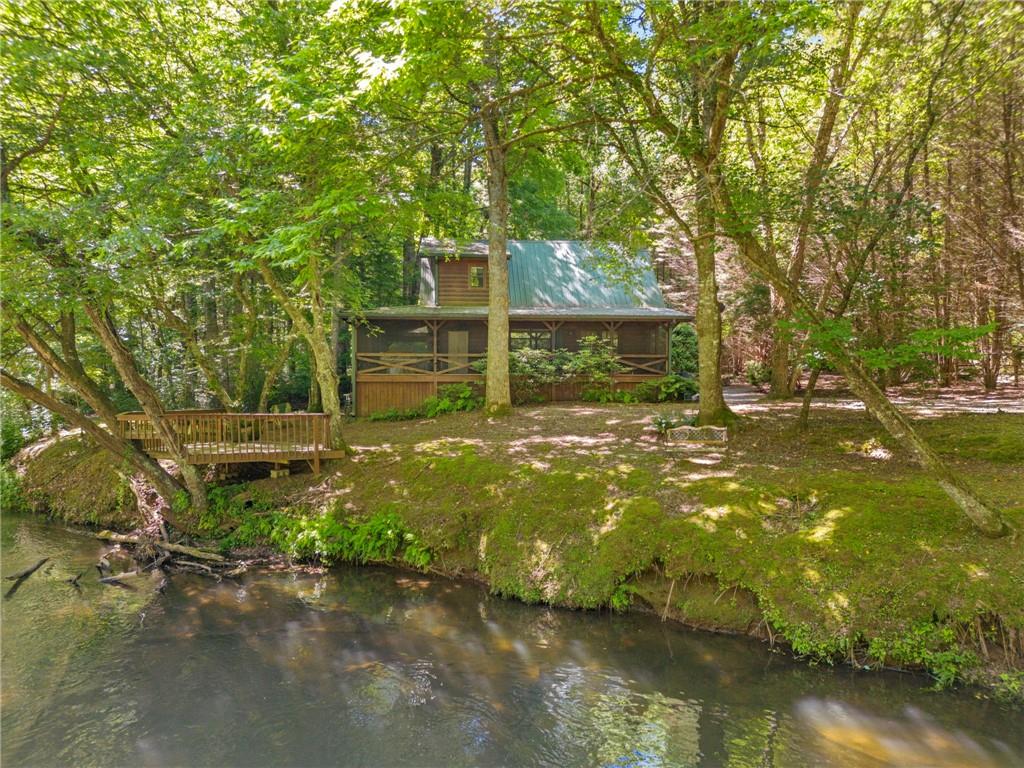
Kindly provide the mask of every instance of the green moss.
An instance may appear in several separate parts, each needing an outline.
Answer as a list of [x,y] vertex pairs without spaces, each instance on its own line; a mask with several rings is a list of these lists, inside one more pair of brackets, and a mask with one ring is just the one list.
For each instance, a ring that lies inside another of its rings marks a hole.
[[27,463],[22,481],[25,498],[29,506],[36,511],[45,512],[68,522],[122,529],[134,527],[142,523],[130,485],[130,475],[106,452],[78,438],[65,438],[46,447]]

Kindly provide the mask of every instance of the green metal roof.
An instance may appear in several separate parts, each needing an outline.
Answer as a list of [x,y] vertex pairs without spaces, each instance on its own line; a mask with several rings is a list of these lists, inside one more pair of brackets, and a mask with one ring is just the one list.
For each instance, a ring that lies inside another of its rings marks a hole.
[[[510,316],[515,319],[577,318],[598,320],[639,319],[689,321],[692,316],[666,306],[646,252],[642,251],[634,255],[614,254],[607,248],[581,241],[529,240],[508,240]],[[436,306],[436,257],[486,256],[486,243],[478,242],[461,245],[431,241],[424,245],[423,252],[434,258],[421,258],[420,305],[372,309],[363,313],[366,318],[439,318],[484,317],[487,312],[486,306]]]
[[508,242],[509,260],[510,307],[638,308],[642,307],[665,308],[664,301],[645,252],[632,256],[618,255],[618,259],[602,248],[579,241],[533,241],[517,240]]

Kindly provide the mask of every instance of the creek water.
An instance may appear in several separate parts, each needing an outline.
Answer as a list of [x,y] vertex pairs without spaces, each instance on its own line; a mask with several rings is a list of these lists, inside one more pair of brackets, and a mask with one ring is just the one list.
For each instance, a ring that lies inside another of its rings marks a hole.
[[[381,568],[337,568],[323,574],[253,573],[236,582],[174,575],[161,595],[154,580],[136,579],[132,590],[100,585],[94,565],[108,547],[84,534],[28,517],[5,515],[2,520],[2,563],[5,576],[48,556],[51,560],[2,601],[2,758],[4,766],[309,766],[332,765],[740,766],[1019,765],[1024,751],[1024,714],[966,692],[935,693],[921,676],[813,667],[745,639],[687,631],[645,616],[553,610],[497,599],[477,585]],[[63,581],[84,572],[79,589]]]

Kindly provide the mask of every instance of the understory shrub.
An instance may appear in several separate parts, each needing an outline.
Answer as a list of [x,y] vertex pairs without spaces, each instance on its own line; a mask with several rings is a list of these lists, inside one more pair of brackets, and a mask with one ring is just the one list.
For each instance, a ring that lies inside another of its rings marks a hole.
[[421,406],[420,409],[425,417],[430,418],[449,413],[475,410],[483,406],[484,400],[480,394],[479,387],[470,383],[461,382],[439,386],[437,395],[427,398]]
[[369,421],[397,421],[418,419],[423,417],[423,412],[420,408],[400,409],[392,407],[386,410],[373,413],[368,416]]
[[20,479],[14,470],[7,464],[0,464],[0,511],[7,513],[25,511],[28,507],[21,488]]
[[691,400],[697,392],[697,383],[692,378],[671,374],[662,378],[643,382],[637,385],[633,392],[637,400],[641,402],[673,402]]
[[328,511],[318,515],[295,517],[279,515],[274,518],[270,541],[293,558],[304,560],[317,560],[326,564],[342,561],[360,563],[394,561],[400,554],[402,560],[415,567],[426,568],[431,560],[431,552],[414,534],[406,529],[400,517],[393,513],[379,512],[366,519],[340,520]]
[[745,375],[748,383],[754,386],[759,386],[767,383],[770,379],[770,370],[768,366],[762,362],[756,361],[747,361],[745,368]]
[[626,393],[619,395],[613,391],[613,376],[626,368],[619,362],[614,340],[603,337],[591,335],[581,338],[579,351],[568,355],[565,366],[566,377],[583,383],[582,396],[584,400],[602,402],[630,402]]
[[514,404],[518,405],[543,401],[543,392],[546,387],[556,384],[564,379],[564,362],[569,353],[564,350],[551,351],[528,348],[510,350],[509,366],[511,397]]
[[674,327],[670,340],[670,369],[672,374],[696,376],[698,369],[698,346],[696,330],[693,326],[687,323],[682,323]]
[[[582,384],[581,399],[592,402],[637,402],[631,393],[613,390],[614,375],[626,369],[618,360],[615,342],[611,339],[594,335],[588,335],[579,340],[579,350],[574,352],[565,349],[549,350],[522,348],[509,351],[509,367],[511,396],[514,404],[519,405],[544,401],[546,388],[560,383],[577,382]],[[482,374],[486,369],[486,360],[479,360],[471,367]]]

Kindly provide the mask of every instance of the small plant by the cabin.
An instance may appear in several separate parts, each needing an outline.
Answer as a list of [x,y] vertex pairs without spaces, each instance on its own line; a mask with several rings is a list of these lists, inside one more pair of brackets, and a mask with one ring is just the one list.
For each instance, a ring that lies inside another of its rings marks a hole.
[[371,421],[395,421],[412,420],[422,418],[423,414],[422,410],[418,408],[400,409],[394,407],[383,411],[380,411],[370,414],[368,418]]
[[613,387],[615,374],[622,372],[625,368],[618,360],[615,342],[611,339],[594,335],[587,335],[580,340],[578,352],[570,354],[565,367],[566,377],[583,383],[582,396],[584,400],[600,402],[614,402]]
[[476,410],[483,406],[484,400],[476,386],[465,382],[439,386],[437,395],[426,399],[420,409],[425,417],[432,418],[444,414]]
[[642,402],[671,402],[691,400],[697,391],[697,383],[692,378],[671,374],[659,379],[642,382],[636,386],[633,392],[637,399]]
[[586,402],[595,402],[603,404],[614,403],[620,403],[627,404],[636,403],[640,401],[634,392],[629,390],[619,390],[608,388],[595,387],[593,388],[585,388],[581,394],[581,399]]
[[392,408],[369,415],[369,421],[397,421],[430,418],[450,413],[472,411],[482,407],[484,401],[477,386],[469,383],[460,382],[438,387],[438,395],[429,397],[418,407],[406,409]]
[[696,375],[698,370],[698,353],[697,336],[695,328],[687,323],[681,323],[673,329],[670,341],[670,371],[676,375]]
[[570,354],[563,350],[552,351],[529,348],[522,348],[510,351],[509,367],[512,402],[516,404],[524,404],[542,401],[544,389],[558,383],[564,379],[562,368],[565,356]]

